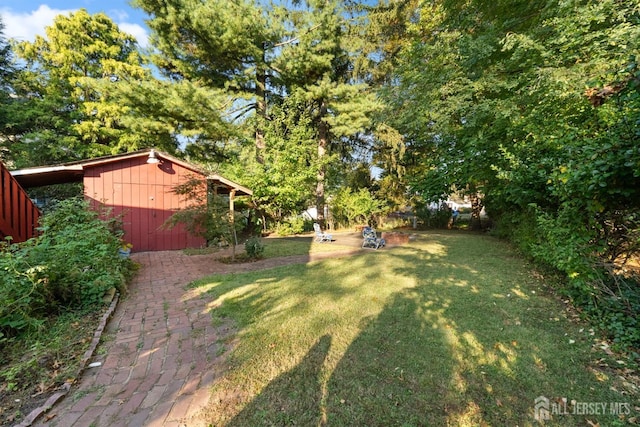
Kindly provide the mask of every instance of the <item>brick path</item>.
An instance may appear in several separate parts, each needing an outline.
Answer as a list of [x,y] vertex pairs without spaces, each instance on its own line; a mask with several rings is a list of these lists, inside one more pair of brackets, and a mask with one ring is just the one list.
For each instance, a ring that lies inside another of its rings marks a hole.
[[100,346],[91,362],[102,362],[101,366],[87,369],[78,383],[68,395],[37,421],[33,425],[59,427],[178,426],[207,426],[197,416],[200,409],[208,403],[210,387],[218,374],[221,363],[217,341],[233,331],[213,327],[206,300],[197,296],[196,290],[185,290],[185,285],[198,278],[217,272],[224,273],[254,270],[292,263],[301,263],[321,258],[347,255],[356,252],[355,248],[350,251],[269,259],[251,263],[228,265],[216,262],[213,255],[187,256],[179,251],[151,252],[132,254],[133,259],[140,264],[140,269],[130,288],[130,294],[122,299],[103,335],[112,338]]

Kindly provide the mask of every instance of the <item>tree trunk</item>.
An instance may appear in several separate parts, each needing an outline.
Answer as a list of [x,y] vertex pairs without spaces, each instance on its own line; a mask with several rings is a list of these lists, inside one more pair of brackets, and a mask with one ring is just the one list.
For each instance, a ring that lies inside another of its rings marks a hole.
[[266,83],[267,77],[265,61],[266,49],[264,42],[262,48],[262,55],[261,62],[256,64],[256,110],[257,120],[255,134],[256,159],[258,163],[263,164],[264,162],[264,150],[266,146],[264,139],[264,123],[267,117],[266,88]]
[[482,230],[481,217],[481,213],[483,206],[481,197],[477,193],[473,193],[470,197],[472,210],[471,214],[470,227],[471,230]]
[[323,119],[327,112],[326,102],[322,101],[320,109],[320,117],[318,127],[318,165],[316,192],[317,221],[320,225],[322,229],[325,229],[325,217],[324,213],[325,207],[325,178],[326,170],[325,159],[328,141],[328,135],[329,131],[327,123]]

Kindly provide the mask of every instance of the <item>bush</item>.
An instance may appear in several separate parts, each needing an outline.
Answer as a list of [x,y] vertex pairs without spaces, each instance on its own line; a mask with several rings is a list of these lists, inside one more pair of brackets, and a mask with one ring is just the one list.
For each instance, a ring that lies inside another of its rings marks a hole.
[[300,217],[293,217],[281,222],[277,223],[274,231],[277,235],[282,236],[286,236],[298,234],[305,232],[306,226],[304,218]]
[[131,261],[118,257],[118,249],[121,244],[120,236],[110,231],[111,223],[101,220],[98,214],[88,208],[88,204],[80,199],[71,199],[58,204],[55,210],[41,218],[40,235],[24,243],[0,247],[0,333],[7,337],[15,336],[22,331],[37,329],[47,317],[65,311],[77,309],[89,309],[101,306],[104,294],[112,287],[124,291],[125,277],[131,266]]
[[383,203],[377,199],[365,188],[355,191],[348,187],[338,191],[331,203],[333,217],[337,223],[343,226],[348,227],[358,224],[368,224],[372,223],[373,217],[380,214],[384,211]]
[[541,264],[550,267],[565,277],[565,284],[558,290],[562,294],[568,296],[580,310],[582,314],[609,336],[620,350],[627,351],[640,346],[640,335],[637,314],[640,307],[640,282],[633,278],[626,278],[613,268],[615,264],[608,255],[614,245],[603,236],[594,221],[590,227],[584,227],[585,221],[579,210],[564,204],[553,216],[533,205],[525,212],[503,215],[498,222],[495,234],[508,238],[516,244],[522,252],[530,256]]
[[250,237],[245,243],[245,249],[247,256],[251,259],[256,259],[261,258],[264,251],[264,246],[259,238],[255,237]]
[[451,218],[451,210],[446,205],[442,205],[437,209],[432,209],[428,206],[419,206],[416,210],[416,215],[422,226],[428,229],[436,229],[447,228],[448,225]]
[[23,244],[16,244],[9,246],[8,242],[0,243],[0,343],[15,335],[18,331],[39,329],[43,322],[38,313],[47,305],[46,294],[46,284],[44,280],[38,277],[44,267],[37,265],[29,266],[29,249],[33,247],[33,240]]

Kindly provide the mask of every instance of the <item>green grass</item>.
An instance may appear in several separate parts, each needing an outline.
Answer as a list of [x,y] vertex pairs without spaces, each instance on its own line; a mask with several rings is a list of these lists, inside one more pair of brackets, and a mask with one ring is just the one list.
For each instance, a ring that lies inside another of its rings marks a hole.
[[[283,238],[264,238],[260,240],[264,246],[263,259],[317,253],[323,253],[344,250],[354,249],[354,246],[343,245],[336,241],[329,243],[328,242],[322,243],[314,242],[312,237],[285,237]],[[205,255],[220,252],[220,248],[204,248],[202,249],[186,249],[184,252],[188,255]],[[241,249],[237,249],[237,255],[245,253]]]
[[303,255],[313,253],[322,253],[353,249],[355,247],[340,244],[338,241],[321,243],[313,241],[313,237],[296,237],[292,238],[276,238],[262,239],[265,249],[263,254],[263,258],[272,258],[297,255]]
[[[616,392],[624,389],[613,372],[596,368],[594,361],[605,357],[603,352],[594,351],[594,337],[588,327],[575,320],[549,289],[543,277],[532,274],[532,267],[513,254],[512,248],[490,237],[461,233],[428,233],[407,246],[368,252],[360,255],[241,274],[215,275],[192,285],[206,289],[214,304],[213,319],[231,319],[237,324],[237,340],[224,375],[214,384],[213,403],[207,409],[207,421],[214,425],[315,425],[418,426],[539,425],[534,419],[534,399],[543,395],[553,402],[564,397],[579,402],[622,402],[630,405],[633,418],[637,396]],[[606,425],[624,425],[616,416],[608,415],[556,415],[544,425],[586,425],[590,422]]]

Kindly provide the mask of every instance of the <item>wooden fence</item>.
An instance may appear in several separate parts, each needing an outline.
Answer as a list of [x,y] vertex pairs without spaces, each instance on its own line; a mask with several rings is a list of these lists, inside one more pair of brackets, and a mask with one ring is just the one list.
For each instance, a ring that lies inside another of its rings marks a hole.
[[0,239],[10,235],[14,242],[22,242],[27,240],[35,235],[40,213],[38,209],[30,199],[25,191],[11,175],[2,163],[0,163]]

